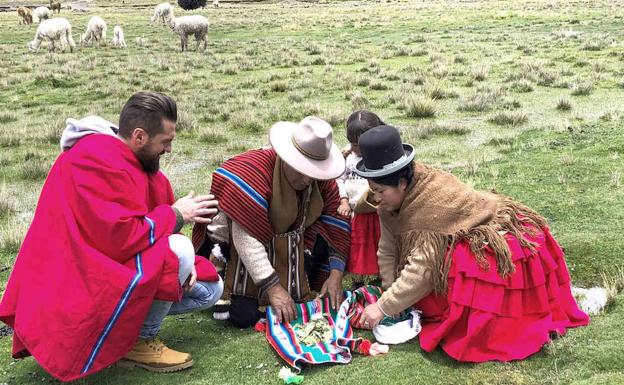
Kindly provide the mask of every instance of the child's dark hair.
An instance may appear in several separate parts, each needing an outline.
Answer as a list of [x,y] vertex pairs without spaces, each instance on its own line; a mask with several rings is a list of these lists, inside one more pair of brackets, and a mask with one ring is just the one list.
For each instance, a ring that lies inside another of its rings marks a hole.
[[368,130],[375,127],[380,126],[385,124],[377,115],[367,110],[361,110],[355,112],[350,115],[347,121],[347,139],[352,143],[356,143],[361,135]]

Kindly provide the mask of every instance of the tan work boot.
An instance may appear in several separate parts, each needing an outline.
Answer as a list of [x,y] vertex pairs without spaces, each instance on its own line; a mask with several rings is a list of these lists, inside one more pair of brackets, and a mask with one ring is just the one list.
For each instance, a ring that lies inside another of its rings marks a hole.
[[169,348],[158,338],[148,340],[139,338],[132,350],[124,358],[119,361],[119,366],[130,367],[140,367],[153,372],[165,373],[179,371],[193,366],[193,360],[190,354],[176,351]]

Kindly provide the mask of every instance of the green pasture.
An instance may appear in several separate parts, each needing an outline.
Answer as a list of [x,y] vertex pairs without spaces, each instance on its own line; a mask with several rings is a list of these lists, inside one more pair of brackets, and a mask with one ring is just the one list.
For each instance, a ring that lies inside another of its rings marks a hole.
[[[60,151],[58,142],[66,118],[98,114],[114,122],[127,98],[138,90],[162,91],[177,99],[179,111],[178,132],[173,153],[161,162],[178,195],[209,190],[211,172],[226,158],[245,150],[267,145],[267,131],[275,121],[298,121],[309,114],[325,118],[334,128],[334,137],[340,146],[346,145],[345,120],[353,110],[367,108],[402,130],[404,139],[416,147],[418,161],[448,170],[475,187],[509,195],[537,210],[548,219],[552,231],[565,250],[574,284],[585,287],[624,284],[624,182],[621,175],[624,170],[624,1],[493,1],[221,2],[221,7],[187,11],[176,8],[176,15],[203,14],[211,21],[207,52],[180,52],[180,39],[166,26],[149,23],[156,1],[87,1],[87,12],[61,11],[72,24],[76,45],[91,15],[100,15],[108,24],[107,41],[101,46],[79,47],[73,52],[48,53],[44,42],[37,53],[28,52],[27,44],[34,36],[37,25],[18,25],[16,12],[0,12],[0,295],[4,290],[15,256],[31,220],[48,169]],[[424,354],[416,341],[392,348],[388,355],[377,358],[358,356],[347,366],[323,366],[304,370],[306,384],[624,384],[624,295],[619,294],[604,313],[594,317],[589,327],[569,331],[529,359],[512,363],[460,364],[439,351]],[[162,375],[113,367],[76,383],[83,384],[280,384],[277,374],[282,363],[259,333],[238,330],[215,320],[209,312],[168,318],[161,335],[171,347],[194,354],[194,369],[176,374]],[[32,358],[18,361],[10,358],[11,338],[0,337],[0,384],[37,384],[55,382]],[[114,49],[111,43],[113,25],[123,26],[127,49]],[[0,0],[0,6],[18,3]],[[30,0],[23,4],[41,5]]]

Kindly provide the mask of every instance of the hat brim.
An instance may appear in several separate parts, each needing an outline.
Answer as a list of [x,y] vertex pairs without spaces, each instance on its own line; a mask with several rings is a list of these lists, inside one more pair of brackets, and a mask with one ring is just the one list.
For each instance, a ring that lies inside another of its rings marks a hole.
[[364,178],[374,178],[383,177],[394,173],[398,171],[412,162],[415,156],[415,152],[413,146],[409,144],[404,143],[403,148],[405,152],[405,157],[399,161],[387,166],[383,166],[385,168],[372,170],[365,167],[364,160],[360,160],[353,171],[360,176]]
[[290,122],[278,122],[272,126],[269,132],[269,140],[271,145],[281,159],[297,171],[307,176],[317,180],[327,180],[336,179],[345,172],[345,162],[341,152],[335,144],[332,145],[328,158],[323,160],[315,160],[305,156],[295,147],[292,141],[292,135],[298,124]]

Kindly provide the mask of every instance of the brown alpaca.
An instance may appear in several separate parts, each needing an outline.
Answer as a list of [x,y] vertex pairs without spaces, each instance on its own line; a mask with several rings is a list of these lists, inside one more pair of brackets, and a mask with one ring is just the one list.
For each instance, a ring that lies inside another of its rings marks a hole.
[[24,7],[20,7],[18,8],[17,9],[17,13],[19,18],[19,24],[31,24],[33,23],[33,19],[32,10],[29,8]]
[[50,5],[49,7],[52,12],[56,11],[55,10],[60,14],[61,8],[61,2],[58,0],[50,0]]

